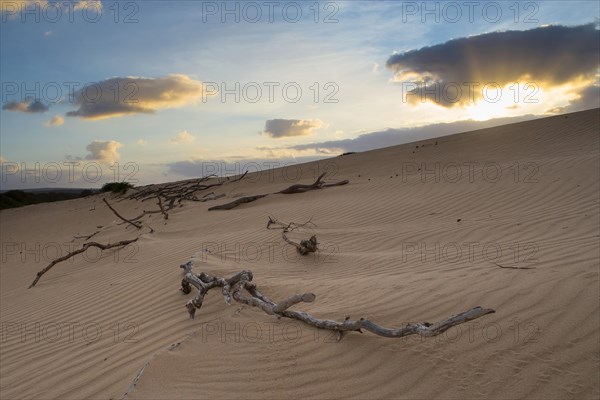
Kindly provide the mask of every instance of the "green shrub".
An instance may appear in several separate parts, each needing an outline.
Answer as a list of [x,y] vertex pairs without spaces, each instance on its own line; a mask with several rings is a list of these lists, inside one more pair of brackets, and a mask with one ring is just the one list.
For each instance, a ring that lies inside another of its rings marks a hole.
[[134,187],[133,185],[127,182],[111,182],[103,185],[101,189],[102,192],[124,193],[129,189]]

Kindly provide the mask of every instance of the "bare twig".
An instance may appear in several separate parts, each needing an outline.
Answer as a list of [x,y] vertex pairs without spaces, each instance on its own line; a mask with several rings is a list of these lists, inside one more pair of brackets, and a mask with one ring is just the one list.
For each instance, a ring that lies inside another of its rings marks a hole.
[[80,239],[88,240],[92,237],[101,232],[98,230],[91,234],[86,236],[87,235],[79,236],[75,236],[74,235],[73,240]]
[[[324,183],[322,180],[326,173],[322,173],[314,183],[309,185],[301,184],[293,185],[281,191],[273,193],[271,194],[290,194],[301,193],[309,191],[328,187],[345,185],[350,182],[346,180],[328,184]],[[223,205],[214,206],[207,210],[230,210],[244,203],[248,203],[267,196],[268,194],[260,195],[244,197]]]
[[523,267],[505,266],[501,265],[495,262],[494,263],[495,265],[501,268],[510,269],[535,269],[535,267]]
[[[294,222],[293,222],[286,224],[280,221],[273,217],[269,216],[269,220],[267,224],[267,229],[282,229],[288,232],[292,231],[298,228],[304,227],[309,224],[316,227],[316,226],[312,221],[312,216],[309,220],[302,224],[298,224]],[[274,225],[279,227],[273,228],[270,227]]]
[[[311,223],[312,217],[306,222],[302,224],[298,224],[294,222],[286,224],[270,216],[269,215],[269,220],[267,225],[267,229],[282,229],[282,236],[283,240],[289,244],[295,246],[299,254],[304,255],[316,252],[318,249],[317,244],[318,246],[317,240],[315,235],[311,236],[310,240],[301,240],[299,244],[291,240],[287,237],[286,233],[290,232],[298,228],[303,227],[309,224],[316,226],[312,221]],[[278,227],[275,228],[270,228],[274,225]]]
[[76,250],[54,260],[47,266],[36,274],[36,277],[29,287],[30,288],[34,287],[42,276],[47,272],[55,265],[72,257],[78,254],[85,252],[88,248],[92,247],[96,247],[102,250],[106,250],[111,248],[118,247],[126,246],[131,243],[136,242],[139,238],[134,238],[136,239],[120,241],[112,244],[106,244],[106,245],[95,242],[90,242],[84,243],[80,249]]
[[106,199],[107,198],[103,198],[103,200],[109,208],[110,209],[111,209],[116,216],[125,222],[126,222],[132,225],[138,229],[142,229],[142,225],[131,221],[123,217],[110,205]]
[[244,174],[243,174],[238,178],[231,181],[232,183],[235,182],[241,181],[248,173],[250,171],[246,170]]

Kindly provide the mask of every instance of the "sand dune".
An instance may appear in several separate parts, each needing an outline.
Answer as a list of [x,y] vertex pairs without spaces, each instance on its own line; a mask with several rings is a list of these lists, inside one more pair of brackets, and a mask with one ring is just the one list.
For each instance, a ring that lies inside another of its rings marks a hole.
[[[84,242],[72,237],[101,231],[92,239],[102,243],[135,238],[139,232],[122,224],[101,201],[101,196],[1,211],[2,259],[0,270],[0,397],[57,399],[104,398],[160,399],[197,398],[324,398],[548,398],[591,399],[600,397],[600,353],[599,272],[600,210],[599,113],[596,109],[344,156],[269,173],[249,174],[244,180],[215,189],[228,197],[205,203],[188,202],[172,211],[167,222],[157,213],[143,218],[156,232],[145,230],[137,244],[118,251],[90,252],[55,267],[32,289],[26,290],[36,272],[62,251]],[[236,303],[227,307],[219,293],[210,293],[192,321],[183,306],[190,297],[178,291],[183,273],[178,266],[200,251],[196,269],[225,277],[249,268],[262,292],[276,299],[308,290],[318,295],[315,302],[295,307],[323,318],[366,317],[388,327],[415,321],[437,321],[480,304],[497,312],[453,329],[436,338],[387,339],[368,334],[348,333],[338,344],[330,334],[292,321],[280,320]],[[294,183],[309,183],[326,169],[330,180],[350,179],[350,184],[302,194],[272,195],[229,211],[206,211],[210,206],[232,201],[235,196],[274,192]],[[269,214],[285,221],[303,222],[311,218],[316,225],[291,234],[297,238],[317,234],[321,253],[299,258],[275,231],[264,229]],[[111,198],[121,214],[132,217],[155,204]],[[131,384],[145,365],[135,387]]]

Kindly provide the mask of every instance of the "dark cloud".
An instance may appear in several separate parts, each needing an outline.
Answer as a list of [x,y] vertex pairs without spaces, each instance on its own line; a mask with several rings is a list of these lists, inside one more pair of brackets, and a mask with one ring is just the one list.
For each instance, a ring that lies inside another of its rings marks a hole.
[[309,120],[287,119],[272,119],[266,121],[263,133],[273,138],[279,138],[299,136],[306,136],[312,134],[314,130],[319,128],[324,124],[319,120]]
[[3,110],[12,111],[18,111],[28,113],[43,113],[49,110],[49,106],[46,105],[39,100],[28,97],[23,101],[19,102],[13,101],[5,103],[2,108]]
[[[496,32],[456,39],[440,44],[392,55],[387,61],[387,66],[394,71],[396,81],[405,83],[408,101],[415,102],[426,99],[447,107],[466,104],[473,100],[468,94],[470,89],[463,84],[474,82],[480,84],[474,91],[476,100],[481,97],[481,88],[488,83],[495,83],[501,86],[524,80],[536,83],[540,86],[556,86],[578,79],[594,81],[598,68],[600,42],[599,33],[594,24],[570,27],[557,25],[537,28],[524,31],[512,31]],[[465,92],[461,94],[455,84],[459,85]],[[410,86],[409,83],[419,83],[418,87]]]
[[195,102],[203,93],[202,83],[184,75],[177,75],[174,74],[159,78],[120,77],[112,78],[83,87],[75,93],[75,103],[79,106],[78,110],[69,112],[65,115],[81,117],[87,119],[99,119],[115,117],[131,114],[151,114],[160,109],[179,107]]
[[353,139],[347,139],[305,144],[286,147],[287,150],[305,151],[309,150],[324,154],[339,154],[340,152],[365,151],[392,146],[432,138],[512,123],[520,122],[537,118],[531,115],[526,116],[499,118],[482,121],[475,121],[471,120],[427,125],[422,127],[395,129],[390,128],[382,131],[367,133],[361,135]]

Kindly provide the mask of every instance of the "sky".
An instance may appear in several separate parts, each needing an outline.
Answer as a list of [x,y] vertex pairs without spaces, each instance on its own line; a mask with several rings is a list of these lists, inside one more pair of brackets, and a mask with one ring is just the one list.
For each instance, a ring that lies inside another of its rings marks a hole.
[[371,1],[80,1],[0,0],[0,78],[2,85],[0,119],[1,190],[42,187],[98,187],[109,181],[126,181],[139,185],[192,178],[211,174],[230,175],[338,155],[350,151],[363,151],[422,139],[545,116],[599,107],[599,35],[600,7],[598,1],[457,1],[453,2]]

